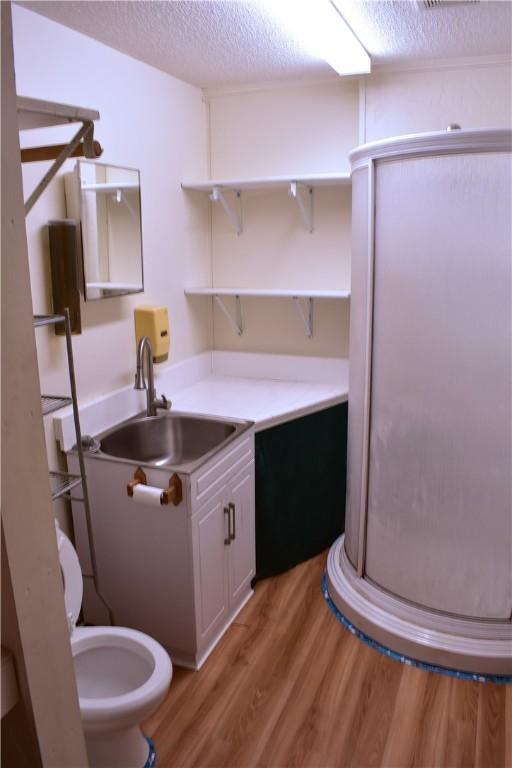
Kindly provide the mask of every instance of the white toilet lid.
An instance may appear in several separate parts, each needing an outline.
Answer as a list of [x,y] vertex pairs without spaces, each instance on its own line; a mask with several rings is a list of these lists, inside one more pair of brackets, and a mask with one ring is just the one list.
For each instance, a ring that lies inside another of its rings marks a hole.
[[67,536],[61,531],[57,521],[55,521],[60,563],[64,585],[64,597],[69,630],[72,633],[79,615],[81,607],[83,592],[83,582],[81,569],[77,554]]

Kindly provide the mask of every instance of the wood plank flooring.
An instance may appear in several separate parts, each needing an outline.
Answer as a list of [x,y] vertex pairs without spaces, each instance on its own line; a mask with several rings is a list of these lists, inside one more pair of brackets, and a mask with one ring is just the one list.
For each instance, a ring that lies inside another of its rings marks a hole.
[[310,768],[437,767],[512,768],[512,686],[460,681],[400,664],[371,649],[351,635],[334,619],[321,594],[321,576],[326,562],[326,552],[287,573],[258,583],[253,597],[199,672],[175,668],[170,693],[156,714],[144,724],[144,731],[155,740],[158,768],[276,768],[287,766]]

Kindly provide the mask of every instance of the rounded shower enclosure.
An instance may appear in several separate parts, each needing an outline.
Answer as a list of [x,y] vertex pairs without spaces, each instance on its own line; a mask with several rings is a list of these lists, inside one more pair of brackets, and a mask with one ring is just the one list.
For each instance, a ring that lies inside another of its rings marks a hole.
[[512,131],[451,131],[401,137],[365,145],[351,153],[353,202],[347,505],[345,535],[330,548],[326,582],[330,598],[354,626],[393,651],[428,663],[471,672],[506,675],[512,674],[512,456],[511,177]]

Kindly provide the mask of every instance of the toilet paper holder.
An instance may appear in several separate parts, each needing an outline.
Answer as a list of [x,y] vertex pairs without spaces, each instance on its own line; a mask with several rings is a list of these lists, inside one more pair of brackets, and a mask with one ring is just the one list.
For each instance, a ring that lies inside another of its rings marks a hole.
[[[182,493],[182,484],[178,475],[175,472],[170,478],[168,487],[160,492],[160,504],[167,505],[172,502],[176,507],[181,501],[183,496]],[[127,495],[132,498],[134,489],[138,484],[148,485],[146,475],[142,468],[138,467],[134,474],[133,480],[129,481],[127,485]]]

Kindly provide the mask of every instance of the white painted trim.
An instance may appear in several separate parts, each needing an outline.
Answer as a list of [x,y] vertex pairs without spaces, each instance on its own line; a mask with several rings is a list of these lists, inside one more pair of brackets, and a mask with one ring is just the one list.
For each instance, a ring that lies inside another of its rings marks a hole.
[[368,495],[371,411],[372,358],[373,326],[374,276],[375,250],[375,187],[376,183],[375,168],[375,163],[371,160],[368,164],[368,200],[367,223],[367,265],[366,310],[365,366],[364,389],[363,434],[361,473],[360,504],[358,546],[358,560],[357,569],[359,576],[363,575],[366,552],[366,530]]
[[[213,286],[214,278],[214,207],[210,202],[208,209],[208,223],[209,229],[208,244],[210,283]],[[208,175],[211,179],[212,174],[213,160],[212,129],[211,104],[203,91],[203,100],[206,105],[207,113],[207,165]],[[213,347],[215,336],[215,320],[214,303],[212,300],[209,310],[209,345]]]
[[348,381],[349,360],[345,358],[327,358],[307,356],[267,354],[236,352],[213,350],[212,355],[212,374],[219,376],[223,376],[282,381],[319,383],[329,383],[339,381]]
[[512,674],[512,623],[467,620],[420,608],[395,598],[364,579],[359,578],[346,556],[343,536],[334,543],[329,552],[327,566],[328,588],[329,595],[336,606],[356,627],[373,639],[399,653],[432,664],[484,674]]
[[359,83],[358,105],[359,111],[358,120],[359,118],[358,131],[359,142],[361,146],[366,143],[366,79],[360,76]]
[[298,78],[287,80],[270,80],[257,83],[239,84],[228,86],[222,86],[202,89],[206,99],[227,95],[245,94],[244,93],[296,88],[310,88],[313,86],[329,84],[336,85],[343,81],[351,81],[359,78],[361,75],[349,75],[341,77],[335,74],[331,75],[303,78]]
[[451,69],[476,68],[489,67],[512,64],[512,58],[508,55],[502,54],[484,56],[438,59],[419,59],[414,61],[394,62],[383,62],[379,64],[372,64],[372,75],[432,71]]
[[457,130],[405,135],[371,142],[355,149],[349,155],[352,172],[367,165],[369,159],[376,160],[391,159],[397,157],[413,157],[485,152],[507,152],[512,151],[512,130],[508,129],[490,130]]
[[394,62],[382,62],[376,65],[372,59],[372,73],[364,76],[358,75],[343,76],[331,75],[285,80],[275,80],[249,84],[238,84],[230,86],[222,86],[202,89],[206,99],[235,94],[241,94],[251,92],[298,88],[305,88],[325,84],[337,84],[362,78],[366,80],[381,75],[399,73],[433,71],[451,69],[478,68],[512,64],[512,59],[509,55],[499,54],[495,55],[441,59],[419,59],[414,61]]

